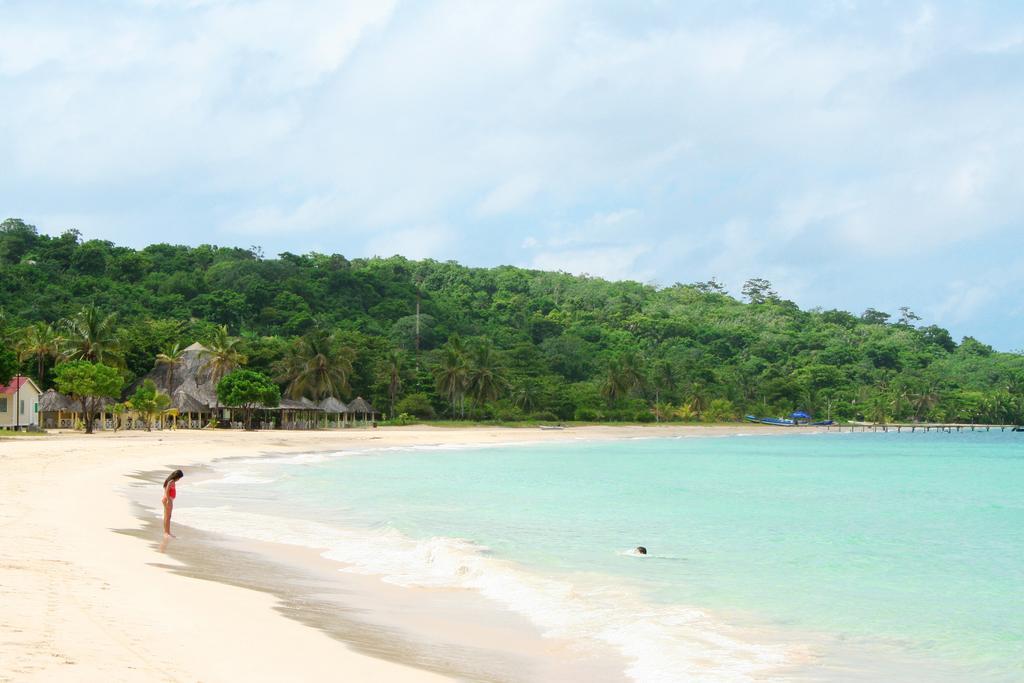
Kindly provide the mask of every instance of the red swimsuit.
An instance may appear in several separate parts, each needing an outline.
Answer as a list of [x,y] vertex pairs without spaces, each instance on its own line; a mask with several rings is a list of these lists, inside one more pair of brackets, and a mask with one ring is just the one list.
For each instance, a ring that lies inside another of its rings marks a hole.
[[167,495],[171,500],[175,499],[176,495],[176,491],[175,482],[173,481],[168,484],[166,491]]

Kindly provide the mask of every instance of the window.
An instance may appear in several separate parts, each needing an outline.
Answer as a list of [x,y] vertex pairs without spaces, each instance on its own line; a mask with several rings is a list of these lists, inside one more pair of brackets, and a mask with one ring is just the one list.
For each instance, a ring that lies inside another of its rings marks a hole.
[[0,412],[7,412],[8,408],[8,399],[5,397],[0,397]]
[[25,401],[21,399],[19,406],[20,413],[23,414],[25,413]]

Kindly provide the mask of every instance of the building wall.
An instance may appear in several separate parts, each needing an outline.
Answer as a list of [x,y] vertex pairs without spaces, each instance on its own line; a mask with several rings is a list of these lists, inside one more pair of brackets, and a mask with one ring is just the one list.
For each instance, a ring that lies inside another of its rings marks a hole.
[[33,389],[27,382],[21,389],[20,394],[21,409],[20,422],[15,412],[19,398],[18,392],[0,396],[0,409],[5,408],[7,410],[0,410],[0,427],[12,427],[18,424],[22,426],[35,425],[39,423],[38,403],[40,394]]

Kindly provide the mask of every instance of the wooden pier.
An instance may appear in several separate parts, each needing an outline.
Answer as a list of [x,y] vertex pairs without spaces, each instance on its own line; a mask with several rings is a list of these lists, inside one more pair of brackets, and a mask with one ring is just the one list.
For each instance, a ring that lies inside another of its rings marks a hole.
[[893,431],[900,433],[905,430],[911,432],[922,431],[926,432],[935,431],[950,433],[972,431],[982,431],[986,432],[994,430],[1002,431],[1023,431],[1020,426],[1009,424],[975,424],[953,423],[946,424],[934,423],[850,423],[830,425],[826,426],[826,432],[834,429],[838,431],[887,432]]

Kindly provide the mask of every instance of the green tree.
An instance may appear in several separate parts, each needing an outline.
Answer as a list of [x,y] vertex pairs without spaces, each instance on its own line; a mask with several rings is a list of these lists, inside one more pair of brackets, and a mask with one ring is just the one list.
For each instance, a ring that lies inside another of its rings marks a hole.
[[65,320],[64,338],[67,346],[63,356],[70,360],[81,360],[118,366],[123,364],[119,337],[115,326],[117,317],[115,313],[103,314],[95,305],[89,304],[70,319]]
[[143,419],[146,426],[146,431],[151,431],[152,422],[157,415],[169,407],[171,400],[167,394],[159,392],[152,380],[146,379],[136,390],[132,397],[127,402],[129,407],[137,412]]
[[735,420],[738,416],[738,411],[732,402],[727,399],[721,398],[717,398],[712,400],[702,415],[705,420],[709,422],[723,422]]
[[767,280],[762,278],[751,278],[744,283],[741,290],[742,294],[746,297],[751,304],[762,304],[771,301],[775,301],[778,297],[777,293],[773,290],[771,283]]
[[217,386],[217,400],[227,406],[241,408],[244,414],[245,429],[252,430],[252,414],[254,409],[258,407],[272,408],[278,406],[280,402],[280,389],[271,379],[260,373],[249,370],[235,370],[221,379]]
[[59,364],[55,369],[55,380],[58,390],[80,401],[85,422],[86,434],[93,434],[92,424],[104,398],[116,398],[121,390],[124,381],[116,369],[107,365],[83,360],[77,360]]
[[453,418],[456,414],[457,407],[465,396],[468,385],[469,372],[464,356],[454,347],[450,345],[442,349],[440,359],[434,370],[435,383],[438,393],[447,399],[451,406]]
[[317,400],[330,396],[338,397],[347,396],[350,391],[349,378],[352,374],[355,351],[348,347],[342,346],[324,330],[317,328],[296,341],[286,354],[285,358],[275,366],[278,381],[287,382],[286,395],[294,399],[304,396]]
[[168,344],[156,357],[155,362],[155,367],[163,366],[166,368],[165,381],[165,387],[170,391],[174,370],[185,362],[184,349],[179,343]]
[[467,375],[467,393],[472,399],[475,407],[479,407],[497,399],[508,386],[504,368],[499,363],[496,355],[490,343],[482,342],[474,347],[471,353],[471,361]]
[[390,416],[393,420],[396,414],[396,409],[395,405],[400,391],[402,387],[402,380],[404,373],[405,358],[401,351],[395,349],[391,349],[384,359],[380,369],[380,373],[383,380],[387,385],[387,389],[390,407]]
[[435,416],[435,412],[428,395],[422,392],[410,394],[399,401],[395,409],[400,414],[412,415],[419,418],[428,419],[433,419]]
[[[221,325],[215,328],[213,337],[207,345],[204,353],[205,361],[202,367],[209,373],[210,381],[218,385],[221,379],[240,366],[246,364],[247,358],[239,349],[240,339],[230,336],[226,325]],[[219,393],[215,411],[219,412],[220,404]]]
[[17,356],[13,350],[6,346],[0,347],[0,384],[7,384],[18,371],[19,365]]
[[41,321],[33,324],[24,329],[18,348],[19,355],[25,357],[35,356],[36,362],[36,377],[41,387],[45,380],[45,364],[48,359],[56,359],[60,353],[63,337],[49,324]]

